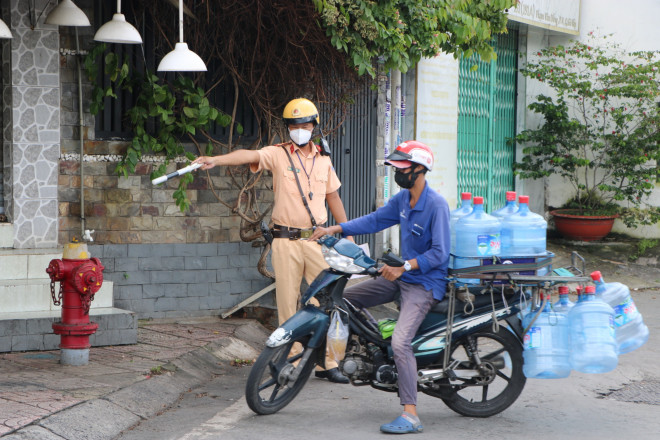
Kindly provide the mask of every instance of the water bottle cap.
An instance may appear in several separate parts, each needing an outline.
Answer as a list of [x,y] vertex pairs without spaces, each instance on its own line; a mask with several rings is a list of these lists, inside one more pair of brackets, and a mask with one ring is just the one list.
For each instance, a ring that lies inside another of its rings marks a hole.
[[599,271],[595,271],[590,274],[592,280],[597,281],[601,280],[602,278],[602,273]]
[[483,205],[484,201],[483,197],[477,196],[475,197],[474,198],[473,203],[476,205]]
[[529,202],[529,196],[522,195],[520,196],[519,197],[519,203],[523,203],[528,204]]
[[514,191],[507,191],[506,194],[506,201],[515,201],[516,197],[516,192]]
[[583,287],[581,286],[577,286],[576,288],[576,292],[579,296],[582,293],[583,289]]
[[559,294],[567,294],[569,293],[569,289],[568,286],[559,286],[558,291]]
[[461,195],[461,200],[470,200],[472,198],[472,194],[469,192],[462,192]]
[[595,286],[591,285],[585,287],[584,292],[586,294],[594,294],[596,289],[595,290]]

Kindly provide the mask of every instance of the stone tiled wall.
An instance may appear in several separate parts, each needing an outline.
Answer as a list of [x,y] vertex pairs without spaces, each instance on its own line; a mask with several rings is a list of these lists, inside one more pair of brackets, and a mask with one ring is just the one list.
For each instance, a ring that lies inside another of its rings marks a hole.
[[[261,248],[254,248],[248,243],[216,243],[188,244],[179,243],[175,244],[110,244],[89,246],[90,253],[101,259],[105,267],[104,278],[114,282],[114,306],[136,312],[140,318],[160,318],[217,315],[219,310],[227,310],[261,289],[271,284],[272,280],[265,278],[256,270]],[[259,299],[258,304],[265,306],[273,306],[272,294]]]
[[12,194],[8,214],[15,227],[14,247],[19,248],[53,247],[57,245],[58,231],[57,191],[60,148],[59,140],[60,124],[59,45],[58,27],[43,24],[43,16],[32,30],[27,1],[11,0],[11,27],[13,35],[11,42],[11,84],[6,84],[3,98],[11,103],[11,118],[4,118],[5,130],[4,158],[5,168],[11,163],[11,171],[5,170],[5,192]]
[[[172,196],[178,184],[177,178],[158,186],[152,186],[150,175],[154,166],[152,163],[140,163],[136,168],[136,173],[127,177],[118,177],[115,170],[117,164],[115,154],[86,155],[84,164],[85,212],[86,229],[94,230],[95,242],[106,244],[177,243],[217,243],[240,242],[239,228],[240,218],[226,206],[218,201],[215,194],[220,195],[224,200],[233,204],[239,193],[232,185],[230,177],[217,174],[222,170],[216,169],[210,177],[200,172],[188,187],[188,194],[191,201],[191,209],[183,214],[177,206]],[[65,153],[60,163],[59,188],[59,244],[69,243],[74,237],[80,238],[80,163],[75,153]],[[85,149],[97,152],[122,152],[124,144],[119,142],[86,141]],[[269,180],[264,178],[257,196],[264,207],[272,203],[273,194],[267,187]],[[214,191],[208,188],[207,178],[213,181]],[[177,164],[169,165],[170,172],[176,170]],[[68,161],[68,156],[76,158]]]
[[[0,39],[0,74],[1,82],[0,97],[2,100],[2,107],[0,110],[0,127],[2,130],[2,136],[0,139],[0,214],[6,215],[11,199],[10,186],[6,180],[9,179],[10,171],[8,168],[11,162],[5,158],[5,153],[9,154],[9,149],[8,144],[10,139],[11,119],[11,43],[9,39]],[[6,24],[11,22],[10,6],[8,2],[0,2],[0,17]]]

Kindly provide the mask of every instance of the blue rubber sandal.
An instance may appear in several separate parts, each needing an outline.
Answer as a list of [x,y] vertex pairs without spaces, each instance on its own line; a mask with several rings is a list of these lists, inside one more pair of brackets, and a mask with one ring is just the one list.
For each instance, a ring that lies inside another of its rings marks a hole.
[[381,425],[380,430],[385,433],[398,434],[417,433],[421,433],[423,430],[423,426],[419,420],[415,420],[406,414],[405,413],[393,421],[387,424]]

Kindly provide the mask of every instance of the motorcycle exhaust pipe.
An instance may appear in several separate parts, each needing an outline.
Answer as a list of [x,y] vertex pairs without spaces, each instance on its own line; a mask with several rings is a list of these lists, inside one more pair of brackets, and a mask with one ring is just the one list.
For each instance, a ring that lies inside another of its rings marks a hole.
[[440,379],[445,378],[445,374],[443,369],[436,369],[432,370],[418,370],[418,382],[424,383],[433,382]]

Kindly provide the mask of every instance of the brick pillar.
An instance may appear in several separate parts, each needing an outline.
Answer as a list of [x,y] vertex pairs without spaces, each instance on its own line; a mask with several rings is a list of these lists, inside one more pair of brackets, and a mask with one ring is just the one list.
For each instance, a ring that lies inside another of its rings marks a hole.
[[5,118],[5,168],[11,163],[11,176],[5,180],[11,187],[11,212],[8,213],[14,225],[14,248],[44,248],[57,246],[58,232],[58,205],[57,192],[60,149],[60,87],[59,64],[59,34],[57,26],[43,24],[46,14],[42,14],[32,30],[30,20],[29,2],[22,0],[11,0],[11,28],[14,37],[11,41],[10,92],[12,110],[9,118]]

